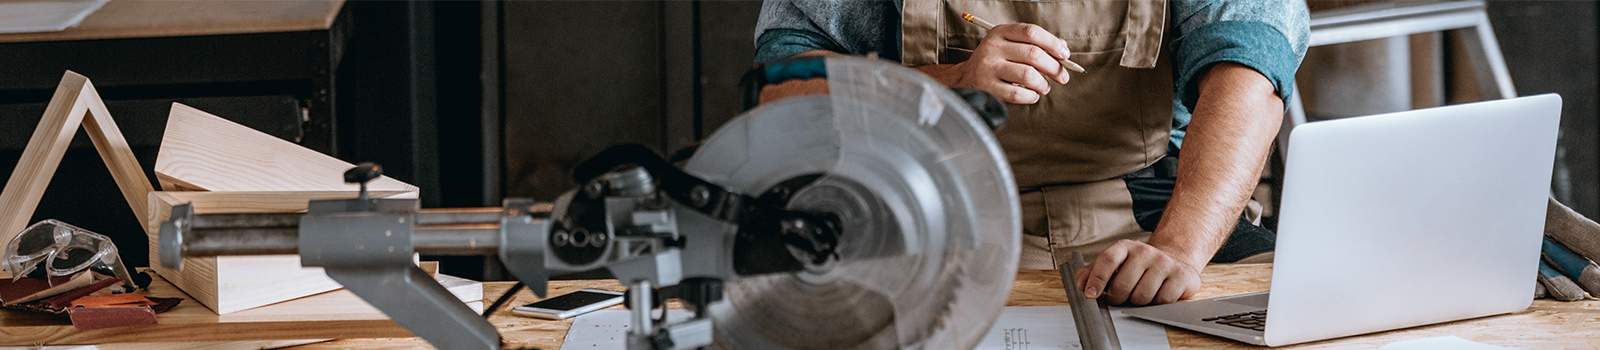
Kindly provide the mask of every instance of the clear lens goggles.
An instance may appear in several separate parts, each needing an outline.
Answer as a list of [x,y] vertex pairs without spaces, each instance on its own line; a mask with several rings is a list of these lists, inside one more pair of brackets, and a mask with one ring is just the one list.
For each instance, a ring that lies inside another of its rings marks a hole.
[[[49,277],[68,276],[87,270],[93,270],[120,278],[125,293],[137,289],[127,270],[121,262],[117,249],[109,237],[51,219],[33,224],[21,232],[8,244],[2,258],[5,269],[14,275],[15,279],[40,272]],[[39,276],[46,281],[50,278]]]

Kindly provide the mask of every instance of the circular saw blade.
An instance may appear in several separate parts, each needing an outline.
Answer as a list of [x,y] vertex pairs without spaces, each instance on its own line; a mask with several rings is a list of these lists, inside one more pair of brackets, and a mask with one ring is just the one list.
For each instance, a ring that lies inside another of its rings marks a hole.
[[685,171],[746,195],[758,196],[784,181],[810,176],[817,178],[791,194],[787,209],[835,215],[840,220],[839,259],[795,273],[762,276],[727,282],[725,300],[711,306],[716,345],[725,348],[788,348],[801,349],[971,347],[979,342],[1003,307],[1015,275],[1020,238],[1020,216],[1013,177],[997,142],[980,118],[948,89],[918,72],[889,63],[859,58],[828,58],[830,95],[793,98],[771,103],[736,118],[713,134],[685,165]]

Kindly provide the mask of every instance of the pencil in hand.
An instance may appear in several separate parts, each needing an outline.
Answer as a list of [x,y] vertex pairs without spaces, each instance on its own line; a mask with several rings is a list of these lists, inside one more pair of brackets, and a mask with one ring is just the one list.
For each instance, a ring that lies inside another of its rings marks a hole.
[[[963,12],[962,14],[962,18],[967,21],[975,24],[987,30],[991,30],[995,25],[983,19],[969,13]],[[1076,63],[1071,61],[1068,59],[1063,59],[1059,61],[1063,66],[1071,70],[1081,73],[1086,73],[1085,69]]]
[[963,12],[962,17],[963,19],[978,25],[986,30],[991,30],[995,25],[983,19],[977,17],[969,13]]

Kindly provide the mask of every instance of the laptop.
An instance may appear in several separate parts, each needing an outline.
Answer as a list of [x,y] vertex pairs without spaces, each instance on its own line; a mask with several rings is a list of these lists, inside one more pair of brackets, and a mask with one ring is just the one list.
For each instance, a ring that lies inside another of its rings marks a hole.
[[1531,306],[1556,147],[1562,100],[1557,94],[1542,95],[1310,123],[1294,129],[1290,139],[1270,291],[1124,310],[1127,315],[1256,345],[1279,346],[1519,311]]

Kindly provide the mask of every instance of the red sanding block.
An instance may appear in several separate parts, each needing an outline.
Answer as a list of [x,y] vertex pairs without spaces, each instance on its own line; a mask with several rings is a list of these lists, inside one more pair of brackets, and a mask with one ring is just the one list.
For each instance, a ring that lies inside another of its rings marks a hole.
[[155,312],[148,306],[121,307],[74,307],[67,310],[74,327],[79,330],[88,330],[139,325],[149,325],[158,323]]

